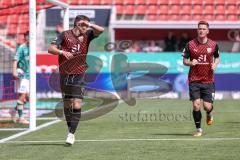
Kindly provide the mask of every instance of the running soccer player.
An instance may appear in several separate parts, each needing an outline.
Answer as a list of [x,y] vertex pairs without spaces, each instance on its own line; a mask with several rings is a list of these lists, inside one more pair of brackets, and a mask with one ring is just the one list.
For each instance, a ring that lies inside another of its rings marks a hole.
[[83,15],[77,15],[74,21],[74,28],[70,30],[64,31],[52,42],[47,51],[52,54],[59,55],[60,84],[63,98],[64,106],[64,112],[67,123],[68,129],[69,132],[67,136],[66,143],[71,145],[74,144],[75,138],[74,134],[77,128],[79,121],[81,117],[81,100],[83,99],[84,91],[84,80],[83,82],[85,72],[87,68],[86,59],[87,54],[89,45],[92,40],[101,34],[104,30],[104,28],[100,26],[95,24],[91,24],[89,18]]
[[[209,32],[209,26],[208,22],[204,21],[200,21],[198,24],[197,35],[198,33],[198,37],[188,42],[183,52],[183,64],[190,67],[188,76],[189,86],[189,95],[193,105],[193,116],[195,124],[197,131],[192,135],[197,137],[202,136],[203,132],[201,125],[201,121],[202,115],[200,110],[201,106],[201,100],[202,98],[204,110],[206,111],[206,121],[208,125],[213,124],[213,117],[212,113],[213,107],[213,103],[215,91],[214,76],[214,71],[219,63],[220,60],[219,55],[219,48],[216,42],[208,38],[207,36]],[[214,56],[214,61],[213,59]]]
[[24,43],[18,47],[16,54],[13,61],[13,77],[16,81],[17,87],[18,97],[17,104],[14,110],[11,110],[10,113],[14,122],[16,122],[15,115],[16,117],[16,112],[18,112],[18,117],[17,122],[19,123],[28,125],[30,123],[24,117],[23,112],[24,106],[29,99],[29,32],[27,32],[24,34],[25,42],[26,43]]

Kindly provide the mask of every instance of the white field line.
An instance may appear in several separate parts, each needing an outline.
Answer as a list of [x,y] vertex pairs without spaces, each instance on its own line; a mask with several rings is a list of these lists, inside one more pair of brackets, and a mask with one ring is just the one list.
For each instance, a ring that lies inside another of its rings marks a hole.
[[29,128],[0,128],[0,131],[18,131],[27,130]]
[[[120,142],[137,141],[223,141],[240,140],[240,136],[239,138],[232,138],[228,137],[230,138],[169,138],[151,139],[100,139],[90,140],[92,139],[84,140],[75,140],[75,142]],[[8,143],[40,143],[65,143],[65,140],[55,140],[53,141],[43,140],[41,141],[9,141],[4,143]]]
[[[58,119],[50,117],[44,117],[40,118],[40,117],[36,119],[41,120],[52,120],[54,121],[49,122],[39,126],[40,127],[37,127],[35,131],[36,131],[49,126],[51,125],[59,122],[63,120],[59,119]],[[27,130],[26,131],[18,133],[9,137],[3,138],[5,139],[0,139],[0,144],[2,143],[6,143],[6,142],[11,140],[14,139],[15,139],[19,137],[27,134],[32,132],[34,131]],[[119,102],[119,104],[123,102],[121,99]],[[55,120],[53,119],[57,119]],[[12,142],[14,142],[13,140]]]
[[38,117],[37,120],[56,120],[60,118],[57,117]]
[[32,131],[30,130],[28,130],[18,133],[6,138],[0,140],[0,143],[4,143],[10,140],[15,139],[19,137],[27,134],[41,129],[49,126],[59,122],[62,120],[58,119],[53,121],[52,121],[44,124],[37,127],[36,130]]

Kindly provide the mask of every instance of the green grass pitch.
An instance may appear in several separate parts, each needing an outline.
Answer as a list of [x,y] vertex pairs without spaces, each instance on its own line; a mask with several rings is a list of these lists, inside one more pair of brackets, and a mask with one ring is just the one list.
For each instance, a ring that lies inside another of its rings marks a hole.
[[191,137],[194,130],[194,125],[191,113],[192,109],[190,100],[138,100],[136,106],[132,107],[122,103],[115,109],[102,117],[88,121],[81,122],[76,134],[77,142],[71,147],[65,146],[65,140],[67,132],[65,122],[61,122],[26,135],[6,143],[0,144],[0,159],[5,160],[59,160],[148,160],[157,160],[161,159],[168,160],[207,160],[239,160],[240,156],[240,101],[232,100],[216,101],[214,104],[214,124],[208,127],[205,122],[205,112],[203,111],[202,127],[204,130],[204,136],[199,138]]

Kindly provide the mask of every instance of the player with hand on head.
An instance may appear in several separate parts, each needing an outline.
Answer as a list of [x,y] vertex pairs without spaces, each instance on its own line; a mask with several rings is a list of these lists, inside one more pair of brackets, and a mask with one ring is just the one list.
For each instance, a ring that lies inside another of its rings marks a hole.
[[195,124],[197,131],[193,135],[197,137],[202,136],[203,132],[201,125],[201,120],[202,116],[201,111],[201,100],[202,98],[204,108],[206,112],[206,121],[209,126],[213,123],[213,117],[212,113],[213,107],[213,103],[215,91],[214,76],[214,71],[219,63],[220,62],[219,53],[219,48],[216,42],[208,38],[207,36],[209,32],[209,26],[208,22],[204,21],[200,21],[198,24],[197,34],[198,34],[197,38],[193,39],[188,43],[183,51],[183,64],[190,67],[188,76],[190,101],[191,99],[193,106],[193,116]]
[[85,72],[87,68],[86,57],[88,52],[88,48],[91,41],[95,38],[99,36],[104,30],[104,28],[100,26],[95,24],[91,24],[89,18],[83,15],[77,15],[74,21],[74,28],[63,32],[52,42],[47,51],[52,54],[59,55],[60,82],[63,100],[64,106],[64,112],[67,123],[69,133],[66,140],[66,143],[71,145],[74,144],[75,139],[74,135],[81,117],[81,101],[84,95],[84,78]]
[[16,54],[13,61],[13,77],[16,81],[17,87],[18,97],[17,104],[14,110],[11,110],[10,113],[14,122],[16,122],[15,116],[16,118],[16,112],[18,112],[18,117],[17,122],[23,124],[29,124],[29,120],[28,122],[24,117],[23,112],[24,106],[29,99],[29,54],[29,32],[27,32],[24,34],[25,42],[26,43],[24,43],[18,47]]

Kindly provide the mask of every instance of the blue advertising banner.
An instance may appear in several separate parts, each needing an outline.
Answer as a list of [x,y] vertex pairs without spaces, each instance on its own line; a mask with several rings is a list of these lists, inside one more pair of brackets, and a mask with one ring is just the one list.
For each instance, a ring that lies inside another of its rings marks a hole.
[[[128,63],[153,63],[160,64],[164,66],[168,69],[167,73],[187,73],[189,69],[189,68],[183,65],[182,60],[182,56],[180,52],[164,53],[161,52],[157,53],[122,53],[127,56],[127,59]],[[220,58],[221,58],[220,63],[217,68],[215,72],[216,74],[221,73],[240,73],[240,54],[221,53]],[[119,54],[120,53],[102,52],[91,52],[90,55],[95,56],[101,59],[103,63],[102,72],[111,72],[111,70],[110,70],[112,61],[112,57],[117,54]],[[91,61],[87,62],[91,65]]]
[[[100,74],[97,80],[98,83],[91,83],[92,87],[110,90],[114,90],[112,84],[111,77],[111,73],[117,70],[121,71],[126,70],[130,71],[130,75],[134,73],[129,69],[132,65],[137,64],[143,67],[150,64],[160,64],[167,69],[161,77],[157,78],[163,80],[173,85],[173,91],[180,92],[188,92],[187,75],[189,67],[184,66],[182,62],[182,57],[181,53],[114,53],[104,52],[96,53],[98,52],[93,52],[89,55],[99,57],[102,61],[102,66]],[[221,53],[220,62],[215,72],[215,76],[216,90],[219,91],[240,91],[240,85],[238,81],[240,80],[240,54]],[[153,74],[161,74],[156,66],[156,71],[150,72]],[[112,58],[117,56],[115,55],[125,55],[118,58]],[[88,61],[88,63],[91,67],[92,61]],[[145,67],[146,70],[150,67]],[[120,69],[116,69],[117,66]],[[161,67],[158,69],[162,69]]]
[[[142,79],[137,79],[141,81],[141,86],[137,81],[135,88],[142,91],[145,90],[150,90],[158,83],[166,84],[167,83],[172,85],[172,91],[179,92],[188,92],[187,74],[190,67],[183,66],[181,53],[125,53],[95,52],[91,52],[87,58],[89,67],[88,73],[88,77],[93,77],[92,81],[86,84],[88,88],[93,88],[101,90],[113,91],[127,89],[127,80],[130,76],[132,83],[136,80],[136,77],[140,77],[145,74],[152,73],[148,75],[148,78]],[[215,73],[215,77],[216,91],[240,91],[240,54],[221,53],[220,61],[221,61]],[[16,97],[14,89],[14,83],[11,73],[0,73],[0,85],[2,89],[0,91],[0,100],[13,99]],[[52,73],[37,73],[37,92],[42,93],[53,92],[54,90],[49,83],[49,78]],[[99,63],[98,59],[102,60],[101,64]],[[153,83],[152,80],[156,80]]]

